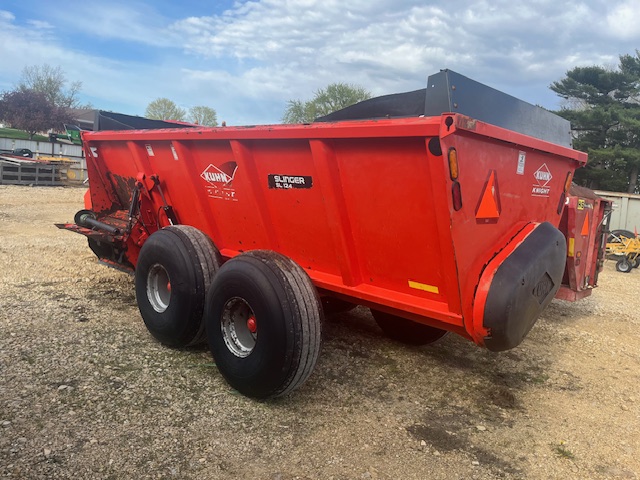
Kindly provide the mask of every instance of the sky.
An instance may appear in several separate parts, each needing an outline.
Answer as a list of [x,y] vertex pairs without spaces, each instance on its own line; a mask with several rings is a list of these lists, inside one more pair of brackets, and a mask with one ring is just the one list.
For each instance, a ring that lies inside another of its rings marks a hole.
[[222,0],[128,0],[55,2],[27,0],[1,0],[0,5],[0,92],[14,89],[25,66],[48,64],[62,67],[68,81],[82,81],[81,100],[97,108],[141,116],[150,101],[164,96],[185,109],[202,104],[216,109],[219,120],[231,125],[279,123],[289,100],[310,100],[316,91],[336,81],[363,86],[375,96],[425,88],[427,76],[447,68],[549,110],[561,108],[561,100],[548,87],[576,66],[599,65],[615,69],[620,54],[635,54],[640,45],[640,0],[547,1],[479,0],[262,0],[244,1]]

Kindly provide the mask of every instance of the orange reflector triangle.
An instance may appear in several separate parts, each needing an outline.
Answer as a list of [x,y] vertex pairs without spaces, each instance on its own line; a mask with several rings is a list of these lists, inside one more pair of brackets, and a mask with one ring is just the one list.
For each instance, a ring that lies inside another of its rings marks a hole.
[[476,219],[491,219],[498,218],[500,214],[496,198],[495,177],[495,171],[492,171],[482,196],[480,203],[476,212]]
[[589,226],[588,215],[585,215],[585,219],[582,228],[581,235],[584,236],[588,236],[589,234]]

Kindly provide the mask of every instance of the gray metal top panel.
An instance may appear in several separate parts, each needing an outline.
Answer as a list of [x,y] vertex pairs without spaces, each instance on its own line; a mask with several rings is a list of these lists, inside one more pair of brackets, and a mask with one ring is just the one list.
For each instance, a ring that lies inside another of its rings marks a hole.
[[436,74],[429,76],[425,104],[425,116],[432,116],[450,112],[463,114],[483,122],[498,126],[566,147],[572,147],[571,127],[570,122],[542,108],[535,106],[449,70],[443,70]]

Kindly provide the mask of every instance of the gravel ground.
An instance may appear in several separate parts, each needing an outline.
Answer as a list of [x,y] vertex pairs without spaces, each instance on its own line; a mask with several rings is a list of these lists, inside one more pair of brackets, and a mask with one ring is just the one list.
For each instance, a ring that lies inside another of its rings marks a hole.
[[496,355],[452,334],[433,346],[412,348],[386,340],[363,307],[326,321],[324,350],[311,380],[289,397],[261,403],[236,394],[222,379],[206,348],[174,350],[159,345],[146,331],[136,307],[132,276],[99,265],[82,236],[56,229],[52,223],[70,221],[82,205],[83,189],[0,186],[0,477],[34,479],[208,478],[297,479],[489,479],[496,478],[565,479],[640,478],[640,336],[640,269],[622,275],[608,261],[592,296],[575,304],[555,300],[519,348]]

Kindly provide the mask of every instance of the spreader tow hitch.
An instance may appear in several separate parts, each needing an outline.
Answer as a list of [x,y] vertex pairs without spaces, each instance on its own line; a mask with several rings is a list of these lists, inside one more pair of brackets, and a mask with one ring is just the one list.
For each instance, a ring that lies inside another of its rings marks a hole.
[[87,228],[93,228],[104,231],[113,235],[120,235],[121,232],[119,228],[113,226],[97,220],[94,212],[87,210],[81,210],[77,212],[74,218],[74,222],[79,226]]

